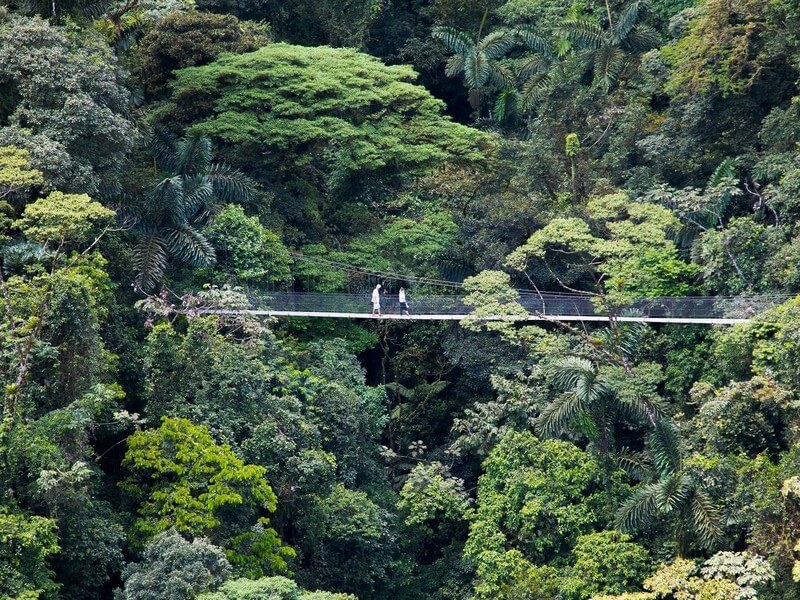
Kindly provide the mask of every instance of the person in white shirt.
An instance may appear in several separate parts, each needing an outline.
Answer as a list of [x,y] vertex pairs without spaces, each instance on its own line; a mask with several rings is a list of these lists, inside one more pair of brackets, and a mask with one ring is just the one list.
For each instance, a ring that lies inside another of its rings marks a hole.
[[372,293],[372,302],[373,308],[372,315],[381,316],[380,307],[380,291],[382,286],[379,284],[377,284]]
[[399,294],[398,298],[400,309],[400,315],[402,316],[403,314],[410,315],[406,298],[406,294],[405,290],[402,286],[399,290]]

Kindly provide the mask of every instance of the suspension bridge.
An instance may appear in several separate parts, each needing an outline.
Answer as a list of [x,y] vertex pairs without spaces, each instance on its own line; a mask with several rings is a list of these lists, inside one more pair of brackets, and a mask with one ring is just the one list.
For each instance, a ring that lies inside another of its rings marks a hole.
[[[608,322],[610,318],[623,322],[728,325],[747,322],[791,298],[787,295],[668,297],[642,299],[609,311],[587,294],[516,290],[514,301],[497,307],[496,314],[478,310],[465,302],[463,283],[376,271],[320,258],[293,253],[294,260],[313,262],[329,285],[332,274],[338,274],[338,288],[348,290],[327,293],[279,290],[249,290],[246,294],[248,306],[206,306],[199,309],[203,313],[228,314],[247,314],[256,316],[388,320],[459,320],[471,318],[487,321],[512,320],[578,322]],[[371,292],[376,283],[382,284],[380,315],[372,315]],[[403,315],[396,293],[401,286],[406,288],[409,312]],[[315,287],[314,276],[299,281],[305,290]]]

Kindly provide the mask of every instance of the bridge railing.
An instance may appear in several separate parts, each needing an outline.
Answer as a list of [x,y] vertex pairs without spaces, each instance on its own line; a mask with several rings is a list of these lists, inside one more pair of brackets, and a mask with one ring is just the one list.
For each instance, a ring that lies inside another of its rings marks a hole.
[[[749,296],[745,297],[665,297],[641,300],[616,310],[616,314],[654,318],[706,319],[711,318],[751,318],[786,301],[790,296]],[[372,313],[371,294],[272,292],[258,292],[250,291],[248,295],[251,308],[255,310],[301,313],[323,313],[368,314]],[[548,294],[521,293],[518,303],[530,313],[536,315],[573,317],[608,316],[609,311],[593,302],[591,297],[574,294]],[[409,311],[416,315],[469,315],[473,308],[465,304],[461,296],[435,296],[419,297],[408,295]],[[381,309],[383,314],[400,314],[400,308],[396,295],[381,296]]]

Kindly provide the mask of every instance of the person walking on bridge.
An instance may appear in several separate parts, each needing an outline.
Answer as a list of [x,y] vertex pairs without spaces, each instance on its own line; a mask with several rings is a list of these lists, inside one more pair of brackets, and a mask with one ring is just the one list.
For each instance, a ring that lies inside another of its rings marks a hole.
[[381,316],[380,294],[381,284],[377,284],[372,293],[372,304],[373,308],[372,313],[373,316]]
[[407,302],[405,289],[402,286],[399,290],[398,300],[400,309],[400,315],[410,315]]

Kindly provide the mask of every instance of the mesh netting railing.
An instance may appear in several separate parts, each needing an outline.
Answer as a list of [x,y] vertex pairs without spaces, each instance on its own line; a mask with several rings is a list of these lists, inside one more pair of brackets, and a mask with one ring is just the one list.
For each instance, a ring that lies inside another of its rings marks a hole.
[[[624,316],[656,318],[709,319],[750,319],[786,301],[791,296],[748,296],[744,297],[665,297],[641,300],[615,310],[616,314]],[[372,313],[371,294],[272,292],[258,292],[250,291],[248,297],[251,309],[264,312],[365,314]],[[533,315],[573,317],[608,317],[609,311],[595,303],[590,297],[578,295],[521,293],[517,302]],[[451,316],[466,315],[472,312],[472,307],[465,304],[461,296],[433,296],[417,297],[409,295],[407,299],[411,315],[432,315]],[[385,295],[380,298],[382,314],[400,314],[400,306],[396,295]]]

